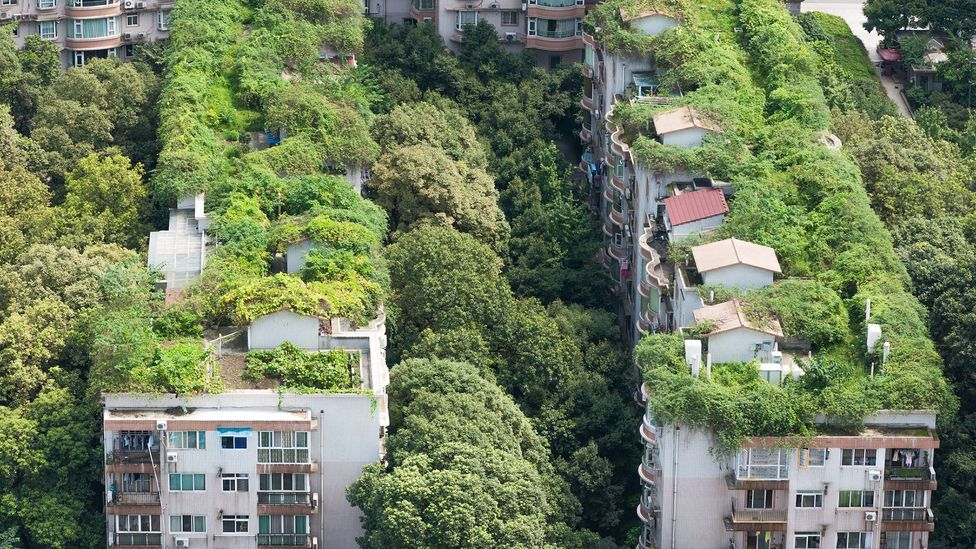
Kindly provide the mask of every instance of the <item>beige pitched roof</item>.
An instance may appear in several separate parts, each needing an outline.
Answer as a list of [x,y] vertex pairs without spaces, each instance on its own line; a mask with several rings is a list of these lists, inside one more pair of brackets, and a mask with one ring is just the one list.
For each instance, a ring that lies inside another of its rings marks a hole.
[[707,244],[693,247],[692,252],[698,272],[705,272],[738,264],[747,265],[775,273],[781,273],[781,269],[773,248],[741,240],[731,238]]
[[741,304],[738,300],[734,299],[723,303],[708,306],[695,310],[693,314],[697,325],[707,322],[715,325],[715,328],[709,332],[709,336],[741,328],[746,328],[778,337],[783,337],[782,328],[777,318],[770,319],[762,324],[753,323],[746,317]]
[[674,132],[692,128],[699,128],[718,133],[722,131],[721,127],[708,121],[703,119],[699,113],[691,107],[684,106],[679,108],[658,113],[653,116],[653,124],[658,135],[663,135]]

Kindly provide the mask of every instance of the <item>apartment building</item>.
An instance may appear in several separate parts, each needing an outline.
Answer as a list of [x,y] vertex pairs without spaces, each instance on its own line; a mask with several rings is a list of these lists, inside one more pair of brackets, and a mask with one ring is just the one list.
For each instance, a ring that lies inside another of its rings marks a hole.
[[394,8],[392,4],[387,4],[382,19],[388,23],[427,24],[435,26],[449,48],[456,51],[462,41],[465,26],[477,24],[481,21],[486,21],[495,27],[500,41],[508,51],[515,53],[527,49],[534,53],[539,66],[552,68],[562,63],[581,62],[583,49],[581,24],[586,12],[586,0],[409,0],[405,2],[406,9]]
[[[804,440],[801,447],[789,447],[796,442],[780,437],[751,438],[733,457],[717,461],[710,449],[714,444],[713,433],[680,425],[657,425],[648,410],[639,431],[646,448],[639,470],[643,490],[637,513],[645,525],[638,548],[790,549],[795,548],[919,549],[928,547],[928,536],[934,526],[930,499],[937,485],[932,459],[939,440],[935,433],[935,414],[930,412],[881,411],[865,419],[866,429],[856,436],[819,435]],[[644,398],[653,398],[644,387]]]
[[237,390],[219,394],[182,397],[173,395],[103,394],[107,536],[107,546],[149,549],[181,547],[223,549],[272,548],[356,548],[356,537],[362,534],[359,511],[345,500],[345,489],[360,476],[363,467],[380,459],[382,423],[371,394],[281,394],[272,390]]
[[170,21],[170,12],[176,0],[0,0],[0,24],[12,23],[15,40],[21,48],[27,36],[36,35],[42,39],[55,42],[61,50],[63,66],[81,66],[89,59],[110,57],[123,58],[133,57],[133,45],[167,38]]

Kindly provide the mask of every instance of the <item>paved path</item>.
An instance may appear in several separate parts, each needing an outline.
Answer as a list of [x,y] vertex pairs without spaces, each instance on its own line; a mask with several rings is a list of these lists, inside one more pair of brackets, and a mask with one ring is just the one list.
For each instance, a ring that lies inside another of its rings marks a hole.
[[[877,32],[870,32],[864,29],[863,24],[866,20],[863,11],[864,0],[806,0],[801,3],[801,11],[805,12],[814,11],[819,11],[839,16],[845,19],[854,34],[863,44],[868,53],[869,59],[876,64],[881,62],[876,50],[881,38]],[[882,84],[888,96],[897,105],[900,115],[911,117],[911,111],[901,92],[902,85],[897,83],[890,77],[879,75]]]

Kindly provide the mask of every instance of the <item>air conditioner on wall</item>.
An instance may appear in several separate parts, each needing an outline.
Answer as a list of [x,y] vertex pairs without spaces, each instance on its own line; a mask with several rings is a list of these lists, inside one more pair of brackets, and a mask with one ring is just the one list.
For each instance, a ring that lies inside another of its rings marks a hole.
[[169,463],[177,463],[178,461],[178,452],[172,451],[166,453],[166,462]]
[[878,470],[872,470],[868,472],[868,477],[870,481],[874,482],[878,482],[882,480],[882,472]]
[[190,546],[190,543],[188,538],[176,538],[174,539],[175,545],[175,547],[180,548],[186,548]]
[[877,513],[875,512],[865,512],[865,521],[870,522],[876,521],[877,519]]
[[425,24],[431,24],[432,22],[432,17],[423,17],[423,18],[422,22]]
[[313,493],[312,496],[311,502],[311,506],[313,510],[318,508],[319,506],[319,494],[317,493]]
[[515,42],[517,38],[517,34],[514,32],[506,32],[505,34],[505,38],[506,42]]
[[6,20],[11,18],[11,14],[8,12],[0,12],[0,20]]
[[166,431],[167,429],[167,422],[163,420],[160,420],[156,422],[156,430],[159,431]]
[[147,33],[143,32],[141,32],[137,34],[138,39],[145,39],[147,35]]
[[489,9],[497,10],[499,7],[498,3],[491,3],[489,7],[491,8]]
[[124,9],[133,9],[135,6],[135,1],[133,0],[126,0],[124,3]]
[[128,41],[132,40],[133,35],[130,33],[124,33],[123,36],[123,40]]
[[136,2],[136,8],[139,9],[144,9],[147,7],[147,3],[145,2],[143,2],[139,1],[141,2]]

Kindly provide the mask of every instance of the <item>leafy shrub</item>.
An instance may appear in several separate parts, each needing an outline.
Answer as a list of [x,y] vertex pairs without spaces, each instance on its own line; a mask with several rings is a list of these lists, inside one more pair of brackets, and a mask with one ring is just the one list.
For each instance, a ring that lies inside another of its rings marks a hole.
[[343,350],[332,350],[309,353],[295,346],[288,341],[273,350],[252,351],[247,355],[244,379],[256,380],[267,378],[280,380],[282,388],[304,392],[336,392],[359,388],[361,382],[357,368],[358,364],[358,354],[352,354]]

